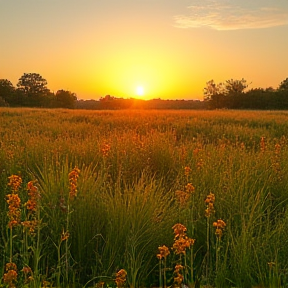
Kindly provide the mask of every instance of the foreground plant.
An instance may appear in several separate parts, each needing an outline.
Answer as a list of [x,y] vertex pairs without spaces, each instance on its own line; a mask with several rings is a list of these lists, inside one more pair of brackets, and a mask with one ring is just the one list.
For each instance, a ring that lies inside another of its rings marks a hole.
[[[179,264],[183,262],[184,276],[183,280],[186,280],[185,279],[185,275],[188,279],[189,272],[188,270],[190,270],[190,278],[189,280],[191,285],[194,281],[193,269],[194,270],[193,264],[193,260],[191,261],[190,265],[190,269],[189,269],[188,268],[187,261],[187,257],[186,250],[187,248],[191,250],[193,255],[193,250],[192,252],[192,250],[195,242],[195,239],[191,238],[188,237],[186,233],[187,229],[183,224],[177,223],[172,228],[174,231],[174,241],[172,249],[173,250],[175,254],[179,256]],[[194,259],[192,254],[190,258]]]
[[[77,187],[80,170],[75,166],[72,171],[68,174],[69,186],[69,193],[67,197],[67,207],[65,223],[65,227],[66,228],[62,227],[62,231],[58,245],[55,245],[57,249],[58,265],[58,271],[56,275],[57,286],[61,285],[60,280],[63,269],[64,271],[64,281],[67,285],[69,282],[69,278],[70,260],[72,259],[70,251],[70,245],[69,241],[70,233],[70,225],[71,225],[70,221],[71,213],[73,212],[72,208],[73,202],[76,199],[78,191]],[[64,243],[64,252],[62,255],[62,243]],[[61,264],[63,263],[62,259],[64,259],[64,265]]]
[[206,245],[207,249],[206,256],[206,278],[209,285],[210,277],[210,272],[211,272],[213,268],[212,265],[212,261],[210,253],[210,239],[211,219],[211,215],[215,213],[214,203],[215,201],[215,196],[213,193],[209,193],[205,200],[206,207],[205,212],[205,216],[207,220],[206,223],[207,224],[206,227],[207,228],[206,233]]
[[[167,246],[163,245],[164,246],[158,247],[159,253],[158,255],[157,253],[157,257],[159,260],[159,286],[162,287],[162,276],[163,274],[163,278],[164,288],[166,288],[167,287],[166,272],[167,257],[170,253],[169,249]],[[163,269],[162,267],[163,265]]]
[[174,272],[173,271],[174,276],[173,278],[175,287],[179,287],[179,288],[181,287],[184,280],[183,271],[185,267],[184,268],[181,264],[177,264],[175,267]]
[[125,286],[127,273],[126,270],[122,269],[120,270],[116,273],[116,277],[115,281],[117,288],[121,288]]
[[216,243],[216,273],[218,272],[219,268],[220,257],[221,241],[223,234],[223,230],[225,229],[226,225],[226,223],[222,220],[220,219],[215,222],[213,222],[213,227],[215,227]]
[[[38,267],[39,261],[41,257],[40,229],[41,222],[40,213],[40,193],[34,181],[30,181],[27,185],[28,197],[28,201],[24,205],[27,211],[25,220],[21,222],[24,231],[23,248],[24,252],[23,259],[24,265],[23,271],[25,278],[25,282],[33,280],[32,274],[39,278],[38,271]],[[29,260],[31,252],[33,253],[33,274],[29,264]],[[30,238],[30,241],[27,239]]]
[[18,273],[17,272],[17,265],[15,263],[11,262],[10,262],[6,264],[5,268],[5,272],[6,272],[3,277],[3,282],[8,285],[9,288],[13,288],[16,287]]
[[12,261],[13,255],[13,229],[20,225],[21,219],[21,200],[18,194],[19,189],[22,183],[22,179],[20,176],[16,175],[11,175],[13,176],[8,177],[9,181],[8,186],[12,187],[11,188],[11,194],[6,195],[7,200],[6,201],[8,205],[8,211],[7,215],[9,220],[8,224],[9,234],[9,263],[13,263],[13,259]]

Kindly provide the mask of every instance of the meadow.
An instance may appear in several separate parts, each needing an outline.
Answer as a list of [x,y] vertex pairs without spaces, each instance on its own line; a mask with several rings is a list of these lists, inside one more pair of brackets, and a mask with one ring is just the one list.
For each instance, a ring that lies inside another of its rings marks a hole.
[[288,126],[288,111],[176,111],[146,110],[98,111],[19,108],[0,108],[0,270],[1,278],[0,287],[148,287],[235,287],[288,287]]

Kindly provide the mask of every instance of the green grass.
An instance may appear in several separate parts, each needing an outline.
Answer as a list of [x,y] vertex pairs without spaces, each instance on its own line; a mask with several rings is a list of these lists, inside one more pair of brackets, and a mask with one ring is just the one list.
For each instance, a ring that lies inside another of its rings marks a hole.
[[[12,192],[8,185],[8,177],[14,174],[22,177],[23,182],[18,195],[24,204],[28,198],[26,186],[29,181],[36,180],[41,196],[38,214],[41,223],[34,238],[24,233],[21,225],[13,229],[13,260],[18,266],[18,286],[37,287],[45,280],[53,286],[72,287],[91,287],[102,281],[107,285],[115,286],[116,272],[123,268],[127,271],[127,287],[146,287],[159,286],[159,261],[156,256],[159,246],[172,247],[174,239],[172,225],[182,222],[187,228],[187,235],[195,239],[192,257],[186,257],[187,273],[185,283],[199,285],[210,284],[214,287],[286,287],[288,283],[288,231],[287,197],[288,185],[288,112],[253,111],[92,111],[0,108],[0,147],[0,248],[1,252],[0,273],[4,275],[10,252],[10,230],[8,226],[6,195]],[[78,194],[75,200],[69,201],[69,174],[76,165],[81,170],[77,184]],[[173,270],[178,261],[184,264],[184,258],[177,256],[172,250],[167,259],[167,286],[173,285]],[[180,206],[175,193],[178,189],[184,191],[186,183],[192,183],[196,190],[185,205]],[[211,217],[208,229],[204,201],[210,192],[215,194],[215,212]],[[227,223],[220,244],[216,240],[215,230],[212,223],[221,218]],[[20,270],[27,264],[34,270],[34,281],[26,285],[24,274]],[[21,222],[27,218],[26,208],[22,205]],[[69,232],[69,238],[61,241],[62,232]],[[191,167],[190,175],[185,175],[185,167]],[[209,247],[209,261],[207,261],[207,247]]]

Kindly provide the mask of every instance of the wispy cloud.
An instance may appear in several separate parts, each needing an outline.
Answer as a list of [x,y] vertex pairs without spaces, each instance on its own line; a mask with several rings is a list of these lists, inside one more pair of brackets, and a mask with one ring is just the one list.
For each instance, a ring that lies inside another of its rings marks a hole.
[[176,27],[183,28],[209,27],[213,29],[220,30],[254,29],[279,26],[288,24],[288,5],[285,7],[273,6],[273,1],[271,1],[272,4],[268,6],[256,6],[249,8],[249,6],[241,4],[233,4],[226,0],[219,1],[211,0],[203,0],[201,1],[191,1],[194,3],[186,9],[190,11],[185,15],[176,15],[174,18]]

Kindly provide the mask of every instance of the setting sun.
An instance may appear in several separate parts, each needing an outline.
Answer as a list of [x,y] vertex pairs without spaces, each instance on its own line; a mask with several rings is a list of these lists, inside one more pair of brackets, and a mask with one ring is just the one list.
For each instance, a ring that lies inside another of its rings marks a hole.
[[145,94],[144,87],[142,86],[137,86],[136,88],[136,92],[137,96],[143,96]]

